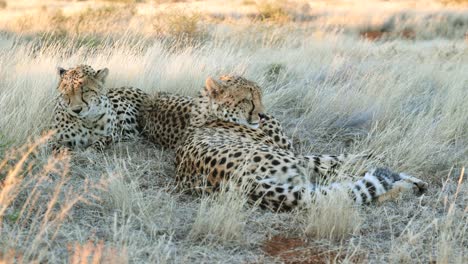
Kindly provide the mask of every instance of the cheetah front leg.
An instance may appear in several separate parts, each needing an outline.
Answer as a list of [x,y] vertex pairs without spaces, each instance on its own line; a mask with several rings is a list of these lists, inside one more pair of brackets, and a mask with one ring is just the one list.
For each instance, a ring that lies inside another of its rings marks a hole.
[[103,136],[99,137],[95,140],[93,142],[89,147],[92,149],[99,151],[102,151],[113,142],[112,136]]
[[48,140],[47,145],[54,155],[69,152],[75,148],[77,146],[75,141],[67,131],[64,131],[60,129],[53,129],[54,133],[52,137]]
[[51,138],[47,143],[48,148],[51,150],[53,155],[59,155],[70,152],[72,147],[68,146],[62,142],[60,142],[55,138]]

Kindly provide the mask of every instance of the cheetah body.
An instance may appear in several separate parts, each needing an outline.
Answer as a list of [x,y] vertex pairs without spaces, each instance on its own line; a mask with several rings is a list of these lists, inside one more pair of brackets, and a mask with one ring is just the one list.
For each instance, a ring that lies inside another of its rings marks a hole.
[[55,132],[52,145],[54,149],[65,147],[70,149],[93,147],[100,148],[104,147],[113,141],[124,140],[137,137],[140,130],[137,120],[141,105],[147,96],[144,92],[138,89],[129,87],[114,88],[108,90],[104,89],[104,80],[108,73],[107,69],[96,71],[89,66],[85,65],[80,65],[70,70],[59,69],[60,79],[59,87],[60,95],[57,99],[56,105],[54,111],[54,118],[52,128]]
[[[272,117],[268,123],[261,123],[258,114],[264,112],[264,108],[260,99],[260,91],[257,84],[239,76],[233,76],[225,75],[220,78],[230,89],[229,98],[225,98],[226,103],[221,106],[206,96],[207,90],[202,91],[203,95],[196,97],[182,96],[161,92],[149,98],[146,102],[146,111],[142,111],[141,118],[139,122],[142,125],[145,136],[151,140],[152,142],[164,147],[174,149],[182,144],[188,135],[187,130],[192,127],[202,127],[211,122],[216,121],[224,121],[223,124],[235,124],[240,121],[244,122],[235,128],[242,130],[245,126],[241,125],[254,126],[262,126],[262,130],[249,130],[250,136],[258,140],[264,136],[268,140],[279,146],[290,149],[292,145],[290,140],[283,131],[280,123]],[[235,116],[240,114],[235,112],[237,107],[246,103],[243,99],[242,94],[247,91],[252,94],[247,103],[251,111],[250,116],[245,118],[241,113],[241,118]],[[243,138],[243,133],[241,132],[236,138]],[[235,130],[230,131],[227,133],[235,133]],[[269,137],[263,135],[265,132]]]
[[[335,188],[350,193],[352,198],[359,204],[373,201],[393,190],[397,186],[410,186],[412,190],[420,191],[425,189],[427,184],[415,178],[380,168],[371,170],[358,181],[346,183],[333,183],[329,185],[320,185],[319,180],[331,174],[345,160],[345,156],[323,155],[302,156],[294,153],[278,122],[272,117],[264,113],[259,87],[240,77],[224,76],[218,81],[208,77],[202,96],[192,99],[173,97],[157,98],[149,101],[147,111],[143,114],[146,125],[147,134],[151,135],[152,140],[162,145],[167,144],[176,149],[176,180],[182,188],[192,191],[207,192],[217,191],[224,183],[235,183],[237,187],[248,186],[250,200],[273,210],[287,210],[299,206],[306,206],[311,200],[311,196],[317,192],[326,193]],[[168,126],[177,123],[184,123],[177,127],[175,138],[164,134],[172,131]],[[410,182],[404,185],[400,182]]]

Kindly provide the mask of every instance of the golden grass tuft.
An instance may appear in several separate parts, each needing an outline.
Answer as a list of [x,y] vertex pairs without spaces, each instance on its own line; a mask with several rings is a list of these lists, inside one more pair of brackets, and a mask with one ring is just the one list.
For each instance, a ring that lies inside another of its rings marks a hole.
[[266,21],[278,23],[285,23],[291,20],[291,17],[289,13],[288,13],[283,1],[275,0],[263,0],[258,2],[256,6],[258,13],[261,20]]
[[154,16],[153,25],[156,35],[160,37],[173,38],[172,42],[176,45],[181,45],[182,48],[188,45],[195,45],[204,40],[207,36],[207,32],[202,23],[202,16],[200,12],[188,11],[176,8]]
[[446,205],[446,215],[442,218],[440,222],[434,223],[439,232],[437,244],[437,249],[438,253],[436,261],[438,263],[464,263],[468,258],[468,256],[463,254],[459,254],[455,251],[458,242],[468,235],[468,205],[464,204],[460,204],[459,197],[462,193],[463,184],[466,184],[465,168],[462,168],[455,192],[451,198],[445,197],[444,202]]
[[318,193],[313,197],[314,201],[307,210],[302,221],[304,226],[304,233],[308,236],[318,239],[342,240],[354,234],[360,230],[362,219],[357,208],[353,204],[349,196],[345,193],[335,191],[325,195]]
[[468,5],[468,0],[438,0],[442,3],[448,5]]
[[202,198],[200,205],[189,235],[191,239],[200,241],[207,244],[224,244],[241,243],[245,239],[244,234],[244,230],[246,226],[246,221],[249,215],[249,209],[246,208],[247,202],[247,196],[238,190],[227,191],[227,186],[224,186],[221,191],[215,194]]
[[0,230],[2,247],[0,254],[4,256],[7,262],[20,260],[26,262],[39,262],[45,260],[45,254],[56,241],[61,230],[71,216],[74,207],[80,204],[89,202],[96,197],[89,196],[88,190],[97,186],[92,183],[85,181],[80,187],[76,188],[69,186],[70,179],[69,172],[70,157],[67,153],[51,156],[43,163],[35,157],[38,155],[37,149],[46,143],[50,135],[47,135],[14,151],[10,152],[0,164],[0,176],[3,175],[0,192]]

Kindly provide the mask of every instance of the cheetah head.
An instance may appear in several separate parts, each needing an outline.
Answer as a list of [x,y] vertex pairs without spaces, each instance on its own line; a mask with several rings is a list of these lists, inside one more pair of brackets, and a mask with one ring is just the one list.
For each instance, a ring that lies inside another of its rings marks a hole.
[[264,107],[262,103],[262,96],[260,87],[255,83],[239,76],[224,75],[217,80],[210,77],[206,79],[206,84],[202,94],[203,96],[208,97],[211,104],[211,110],[217,119],[242,124],[254,128],[258,128],[262,116],[264,112]]
[[70,114],[82,118],[87,118],[92,119],[102,114],[105,110],[102,101],[104,82],[109,72],[107,68],[96,71],[91,67],[87,65],[80,65],[74,68],[66,70],[59,67],[58,71],[60,78],[58,89],[61,94],[61,98],[67,109]]

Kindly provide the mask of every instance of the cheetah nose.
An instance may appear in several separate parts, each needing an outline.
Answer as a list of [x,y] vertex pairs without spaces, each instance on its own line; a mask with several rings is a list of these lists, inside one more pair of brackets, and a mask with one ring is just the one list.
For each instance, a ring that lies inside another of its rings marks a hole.
[[267,119],[266,118],[267,116],[263,113],[258,113],[258,115],[261,121],[262,119],[263,121]]
[[76,108],[72,109],[73,112],[77,114],[79,114],[82,110],[82,108],[80,107],[78,108]]

